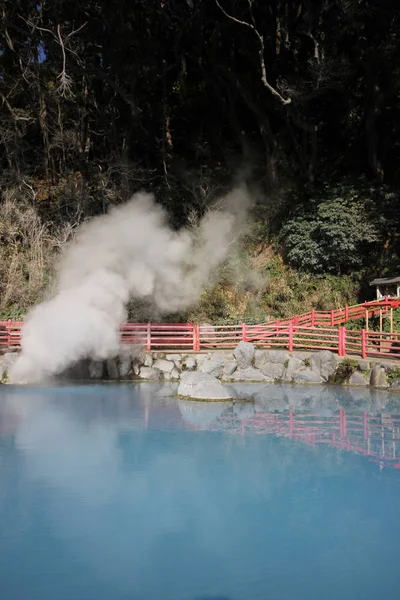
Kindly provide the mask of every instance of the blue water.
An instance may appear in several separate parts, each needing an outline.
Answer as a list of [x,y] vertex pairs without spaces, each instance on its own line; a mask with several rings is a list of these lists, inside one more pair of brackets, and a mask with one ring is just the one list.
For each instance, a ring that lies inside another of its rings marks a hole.
[[[400,476],[396,430],[388,430],[382,456],[366,455],[322,443],[289,438],[263,429],[254,417],[272,418],[262,403],[233,405],[187,403],[168,396],[172,389],[151,384],[61,387],[44,389],[0,387],[0,599],[5,600],[244,600],[318,599],[397,600],[400,596]],[[346,392],[333,389],[268,386],[267,397],[274,397],[275,413],[285,420],[288,406],[294,406],[295,415],[309,411],[320,416],[326,427],[326,440],[335,439],[333,424],[338,407],[346,406],[349,416],[367,412],[378,424],[391,417],[400,398],[382,393],[370,395],[367,391]]]

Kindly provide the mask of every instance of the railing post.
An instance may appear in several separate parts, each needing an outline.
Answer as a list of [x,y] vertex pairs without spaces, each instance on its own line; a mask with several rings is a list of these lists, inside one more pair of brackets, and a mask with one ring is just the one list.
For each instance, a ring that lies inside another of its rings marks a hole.
[[247,342],[247,325],[246,323],[242,323],[242,341]]
[[365,359],[367,356],[367,341],[366,330],[364,329],[362,329],[361,336],[361,354],[363,359]]
[[7,323],[7,345],[9,349],[11,346],[11,326],[12,322],[10,318]]
[[342,327],[342,356],[346,356],[347,351],[346,346],[346,327]]
[[198,324],[193,324],[193,350],[196,352],[200,351],[200,325]]
[[333,328],[334,324],[334,310],[331,310],[331,325]]
[[151,351],[151,324],[152,323],[148,322],[147,327],[146,345],[146,349],[147,351]]
[[342,327],[339,327],[338,330],[338,356],[343,356],[342,351]]
[[311,326],[314,327],[315,325],[315,309],[312,309],[311,314]]
[[289,335],[288,346],[289,352],[293,352],[293,336],[293,322],[290,322],[289,325]]

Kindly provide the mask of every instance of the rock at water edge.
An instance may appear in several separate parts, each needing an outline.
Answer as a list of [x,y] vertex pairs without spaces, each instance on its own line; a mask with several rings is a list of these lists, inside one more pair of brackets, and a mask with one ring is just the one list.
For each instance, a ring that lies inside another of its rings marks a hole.
[[185,372],[182,375],[178,390],[178,395],[180,396],[192,398],[200,400],[231,400],[233,397],[232,393],[215,377],[207,373],[193,372]]

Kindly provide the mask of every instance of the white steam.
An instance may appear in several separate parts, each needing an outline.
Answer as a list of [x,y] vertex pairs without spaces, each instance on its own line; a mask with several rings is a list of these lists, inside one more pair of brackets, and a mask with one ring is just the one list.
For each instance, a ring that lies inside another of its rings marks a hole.
[[126,318],[126,305],[131,298],[141,299],[153,306],[162,314],[183,310],[195,304],[216,268],[227,256],[230,247],[243,223],[249,203],[249,195],[242,189],[237,189],[227,196],[220,210],[208,213],[196,229],[175,231],[169,226],[166,213],[154,200],[153,196],[145,193],[136,194],[127,204],[112,209],[108,214],[97,217],[81,227],[60,262],[56,294],[53,298],[37,306],[27,315],[22,334],[22,351],[10,375],[13,383],[29,383],[38,382],[61,372],[83,358],[104,359],[117,355],[120,347],[119,327]]

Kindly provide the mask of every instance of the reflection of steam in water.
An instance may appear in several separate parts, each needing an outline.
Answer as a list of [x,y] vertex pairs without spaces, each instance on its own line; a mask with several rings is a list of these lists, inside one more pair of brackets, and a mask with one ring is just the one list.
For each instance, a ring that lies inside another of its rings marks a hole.
[[[253,499],[262,498],[266,503],[295,474],[298,479],[310,477],[308,459],[299,457],[298,446],[276,438],[291,437],[296,441],[317,445],[334,434],[345,450],[348,438],[354,443],[352,432],[363,418],[335,408],[338,390],[310,389],[268,385],[263,392],[287,408],[278,413],[268,409],[268,397],[261,403],[262,388],[257,390],[257,400],[246,402],[211,403],[185,402],[170,398],[161,384],[140,384],[36,389],[7,387],[2,393],[0,405],[0,428],[6,420],[6,442],[14,445],[23,473],[22,482],[30,489],[46,490],[46,515],[55,538],[83,565],[128,594],[134,587],[137,598],[144,597],[184,598],[172,587],[158,591],[153,566],[168,563],[168,543],[191,528],[192,539],[179,558],[180,568],[184,569],[192,547],[205,549],[202,558],[210,560],[210,572],[216,560],[221,581],[233,582],[229,592],[234,598],[236,582],[229,567],[234,562],[236,571],[246,558],[243,553],[226,561],[226,549],[246,534],[234,518],[224,520],[221,516],[238,509],[234,500],[244,489]],[[348,476],[357,479],[361,464],[334,460],[323,453],[314,453],[320,473],[339,473],[347,470]],[[378,426],[384,429],[385,434],[398,426],[396,417],[389,411],[373,414],[371,409],[369,425],[371,452]],[[223,435],[203,435],[177,436],[177,430],[189,428],[231,433],[228,453]],[[303,523],[294,516],[290,526],[290,540]],[[339,528],[344,515],[339,505],[333,516]],[[201,590],[203,572],[199,568],[192,576]],[[215,478],[215,459],[219,459],[223,467]],[[256,444],[258,434],[269,436],[261,446]],[[25,527],[31,529],[36,514],[31,513]],[[265,558],[260,554],[260,572],[265,571]],[[381,405],[387,403],[387,394],[379,397]],[[374,398],[366,392],[372,410]],[[155,429],[165,430],[162,436],[153,433]],[[365,544],[369,542],[367,527],[365,533]],[[316,437],[323,430],[325,438]],[[164,534],[165,547],[160,542]]]

